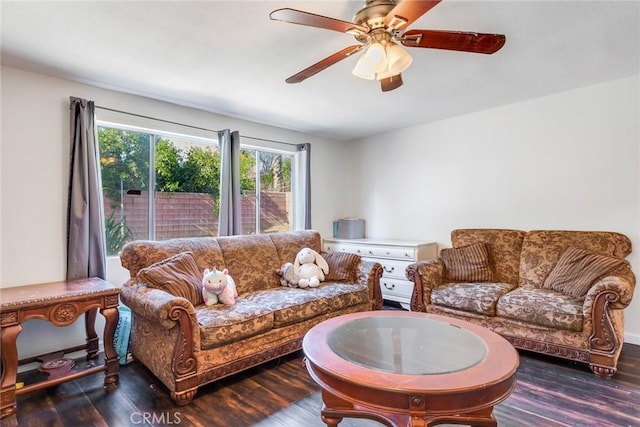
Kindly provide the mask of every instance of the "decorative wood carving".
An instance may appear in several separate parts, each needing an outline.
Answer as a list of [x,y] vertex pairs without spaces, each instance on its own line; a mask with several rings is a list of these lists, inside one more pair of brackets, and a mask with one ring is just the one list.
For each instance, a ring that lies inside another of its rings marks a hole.
[[68,326],[76,320],[80,313],[78,306],[74,303],[63,303],[53,307],[50,318],[51,322],[58,326]]
[[597,295],[594,300],[592,315],[593,331],[589,340],[590,346],[592,351],[607,353],[612,353],[618,346],[618,340],[613,327],[609,314],[608,305],[619,300],[619,295],[615,292],[611,291],[607,291]]
[[538,341],[520,338],[503,335],[503,337],[509,341],[514,347],[546,354],[567,359],[579,361],[584,363],[588,363],[590,359],[589,351],[582,351],[567,347],[555,345]]
[[109,295],[105,297],[105,307],[117,307],[119,304],[119,296],[117,295]]
[[414,283],[414,287],[410,303],[411,311],[423,312],[427,311],[423,299],[423,286],[420,275],[418,273],[414,268],[408,268],[406,272],[407,278]]
[[177,306],[171,309],[169,313],[169,318],[178,322],[179,325],[178,334],[175,345],[172,360],[172,370],[176,377],[186,376],[190,374],[194,374],[197,370],[197,361],[194,356],[191,324],[188,313],[185,308]]
[[178,392],[172,391],[170,395],[173,400],[175,401],[178,406],[184,406],[188,404],[192,401],[195,396],[197,392],[197,387],[196,389],[190,390],[183,392]]
[[600,376],[605,378],[609,378],[613,376],[617,370],[616,368],[602,366],[590,364],[590,368],[595,375]]
[[2,327],[9,326],[13,324],[17,324],[18,322],[18,317],[17,312],[13,311],[11,312],[4,312],[0,313],[0,323]]
[[373,275],[373,293],[372,310],[378,310],[382,309],[383,303],[383,298],[380,286],[380,280],[383,274],[383,267],[379,264],[374,268]]
[[198,375],[198,383],[204,384],[230,375],[284,355],[292,353],[302,348],[302,339],[296,339],[296,340],[286,343],[278,347],[269,349],[258,353],[253,354],[247,357],[233,361],[202,373]]

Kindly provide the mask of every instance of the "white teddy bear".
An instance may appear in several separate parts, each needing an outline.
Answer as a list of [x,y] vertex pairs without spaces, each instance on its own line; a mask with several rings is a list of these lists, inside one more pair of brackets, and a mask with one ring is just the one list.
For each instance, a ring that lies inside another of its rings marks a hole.
[[293,271],[295,276],[299,277],[298,285],[300,288],[313,287],[319,286],[320,282],[325,280],[325,275],[329,273],[329,268],[325,259],[317,252],[309,248],[303,248],[297,253],[293,266]]

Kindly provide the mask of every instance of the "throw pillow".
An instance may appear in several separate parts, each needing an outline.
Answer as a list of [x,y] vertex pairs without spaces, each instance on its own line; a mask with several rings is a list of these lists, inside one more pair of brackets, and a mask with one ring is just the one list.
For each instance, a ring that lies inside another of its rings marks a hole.
[[357,278],[357,270],[360,260],[360,256],[345,252],[332,252],[330,253],[324,252],[320,254],[325,260],[329,267],[329,272],[324,281],[339,281],[346,282],[355,281]]
[[202,289],[202,275],[196,263],[192,252],[183,252],[178,254],[144,268],[139,271],[137,277],[138,281],[146,284],[150,287],[163,290],[176,296],[183,297],[190,301],[194,306],[203,304]]
[[494,270],[490,263],[489,250],[486,244],[482,243],[475,243],[463,247],[443,249],[439,255],[445,267],[446,279],[453,282],[490,282],[494,281]]
[[562,255],[553,269],[544,282],[542,287],[545,289],[551,289],[565,294],[566,295],[580,298],[585,296],[591,286],[598,280],[614,269],[626,262],[624,259],[595,254],[585,250],[573,247],[569,247]]

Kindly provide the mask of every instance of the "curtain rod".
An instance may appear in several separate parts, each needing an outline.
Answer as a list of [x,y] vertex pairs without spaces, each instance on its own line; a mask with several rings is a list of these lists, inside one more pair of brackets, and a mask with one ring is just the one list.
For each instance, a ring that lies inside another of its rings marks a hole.
[[113,112],[129,115],[133,116],[152,120],[167,123],[191,128],[201,130],[218,133],[218,130],[209,129],[181,123],[153,117],[124,111],[110,108],[96,105],[95,104],[95,108]]
[[280,144],[288,145],[297,147],[299,144],[290,143],[279,141],[262,138],[255,137],[249,136],[244,135],[240,134],[241,138],[246,138],[261,141],[268,142],[272,142]]
[[[177,125],[194,129],[217,133],[220,131],[216,130],[210,129],[181,123],[153,117],[124,111],[106,107],[95,105],[95,108],[118,113],[129,115],[146,119]],[[300,144],[296,144],[273,140],[268,139],[249,136],[240,134],[241,138],[245,138],[267,142],[271,142],[293,146],[297,146]]]

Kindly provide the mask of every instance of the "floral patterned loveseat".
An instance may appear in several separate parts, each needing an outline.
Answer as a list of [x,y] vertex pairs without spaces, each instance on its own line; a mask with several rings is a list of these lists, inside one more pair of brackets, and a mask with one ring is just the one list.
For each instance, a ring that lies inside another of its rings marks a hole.
[[497,229],[458,229],[451,233],[452,248],[442,250],[438,259],[419,262],[407,267],[406,276],[415,283],[410,309],[456,317],[486,327],[503,336],[517,348],[543,353],[588,364],[595,374],[608,377],[616,372],[617,363],[624,339],[623,309],[631,303],[635,284],[635,277],[625,257],[631,253],[631,242],[625,235],[612,232],[547,230],[528,231]]
[[[292,262],[300,249],[308,247],[321,252],[321,236],[314,230],[271,234],[204,238],[187,238],[162,241],[137,241],[127,244],[120,253],[121,264],[130,271],[130,279],[123,286],[121,300],[132,310],[131,351],[135,357],[166,385],[177,404],[187,404],[193,399],[199,386],[300,349],[303,336],[310,328],[326,319],[343,314],[382,308],[382,298],[379,286],[382,267],[379,263],[363,261],[353,254],[325,255],[330,268],[328,277],[319,287],[302,289],[281,286],[277,271],[284,262]],[[201,280],[203,269],[214,267],[220,269],[227,268],[235,281],[239,296],[231,307],[220,304],[206,306],[194,290]]]

